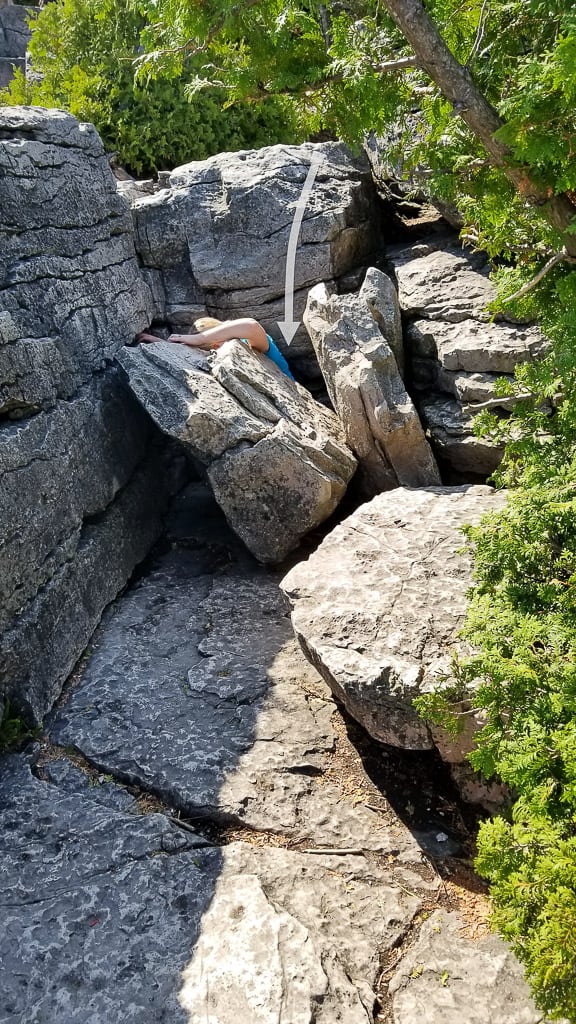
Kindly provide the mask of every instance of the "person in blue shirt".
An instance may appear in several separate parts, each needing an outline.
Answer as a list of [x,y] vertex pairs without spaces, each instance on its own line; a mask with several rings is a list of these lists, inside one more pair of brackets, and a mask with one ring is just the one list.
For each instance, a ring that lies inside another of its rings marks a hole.
[[[294,379],[286,360],[264,328],[254,318],[244,318],[233,320],[221,321],[211,317],[206,317],[195,321],[194,325],[199,333],[192,335],[171,334],[167,341],[203,349],[217,349],[225,342],[229,340],[238,339],[247,344],[254,350],[262,353],[272,360],[289,379]],[[145,332],[137,336],[137,341],[156,341],[160,339]]]

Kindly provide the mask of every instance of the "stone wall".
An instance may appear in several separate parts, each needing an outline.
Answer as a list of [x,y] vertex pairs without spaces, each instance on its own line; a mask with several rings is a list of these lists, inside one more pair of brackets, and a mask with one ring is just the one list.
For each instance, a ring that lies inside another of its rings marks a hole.
[[150,421],[131,396],[112,360],[119,348],[152,319],[152,301],[135,256],[129,207],[118,194],[97,132],[63,112],[29,108],[4,108],[0,113],[0,289],[0,704],[6,699],[31,721],[39,721],[56,699],[63,681],[84,649],[105,605],[115,596],[159,533],[166,492],[163,448]]
[[1,0],[0,5],[0,88],[5,88],[12,80],[15,67],[25,69],[26,60],[25,56],[31,32],[28,26],[28,17],[39,8],[21,6],[14,4],[8,0]]

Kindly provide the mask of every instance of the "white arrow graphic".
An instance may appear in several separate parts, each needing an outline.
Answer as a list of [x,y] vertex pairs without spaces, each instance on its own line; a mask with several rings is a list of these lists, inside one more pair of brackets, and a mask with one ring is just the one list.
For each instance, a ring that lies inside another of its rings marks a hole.
[[294,288],[296,253],[299,235],[306,206],[317,173],[323,156],[318,152],[313,152],[309,169],[300,195],[297,202],[288,242],[285,279],[285,319],[277,322],[287,344],[290,344],[301,322],[294,320]]

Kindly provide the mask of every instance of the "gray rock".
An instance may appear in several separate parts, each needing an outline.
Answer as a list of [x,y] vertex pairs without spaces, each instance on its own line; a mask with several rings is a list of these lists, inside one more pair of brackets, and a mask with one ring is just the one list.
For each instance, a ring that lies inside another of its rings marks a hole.
[[68,398],[128,340],[152,320],[152,299],[140,273],[136,259],[128,205],[116,194],[115,183],[99,138],[92,125],[81,125],[67,113],[36,108],[4,107],[0,113],[0,171],[4,183],[0,230],[0,284],[3,296],[3,314],[0,335],[0,413],[28,414],[53,406],[57,397]]
[[217,1024],[268,1024],[273,1020],[290,1024],[365,1024],[372,1019],[380,968],[380,957],[397,945],[418,908],[418,899],[387,883],[385,871],[365,862],[362,857],[335,858],[308,856],[281,849],[258,850],[236,843],[224,851],[224,867],[191,962],[184,971],[181,1001],[194,1024],[210,1019]]
[[391,883],[385,869],[361,856],[317,856],[281,849],[259,849],[240,843],[212,850],[201,837],[173,826],[162,814],[128,814],[103,805],[96,790],[65,791],[34,778],[22,757],[3,761],[0,812],[3,887],[0,902],[4,927],[0,938],[5,1024],[61,1019],[88,1024],[135,1022],[142,1024],[200,1024],[208,1014],[215,1024],[266,1024],[270,1021],[364,1024],[371,1020],[382,955],[398,945],[422,904],[419,896]]
[[31,33],[28,23],[29,16],[39,9],[32,7],[24,7],[14,4],[2,4],[0,8],[0,88],[6,88],[10,83],[14,75],[14,68],[18,68],[24,71],[26,66],[25,56]]
[[160,534],[167,491],[165,460],[157,455],[143,462],[125,486],[105,510],[85,520],[67,559],[63,561],[0,635],[0,690],[32,723],[39,723],[60,694],[62,685],[85,648],[106,606],[116,595]]
[[[0,112],[0,176],[2,180],[2,208],[0,214],[0,494],[0,624],[2,660],[0,690],[24,714],[37,723],[59,693],[61,683],[84,648],[106,603],[117,593],[159,532],[161,512],[168,496],[160,490],[168,480],[153,443],[153,427],[110,365],[116,351],[152,318],[152,296],[141,275],[135,252],[129,206],[118,195],[101,141],[91,125],[81,125],[64,111],[5,106]],[[156,491],[147,495],[146,487],[153,479]]]
[[[406,391],[390,344],[381,331],[383,326],[395,334],[397,320],[388,300],[389,291],[379,279],[385,276],[373,269],[369,281],[357,295],[331,295],[324,284],[310,290],[305,319],[332,402],[343,424],[347,441],[358,458],[361,490],[368,497],[398,485],[421,486],[440,483],[439,473],[415,409]],[[381,299],[385,312],[378,313]]]
[[374,267],[368,267],[364,279],[358,286],[360,299],[366,303],[382,334],[392,351],[402,378],[404,378],[405,366],[404,344],[401,315],[397,291],[390,277],[386,274]]
[[468,373],[460,371],[451,371],[440,368],[435,379],[437,386],[442,390],[454,396],[463,407],[479,405],[489,402],[494,403],[495,407],[507,410],[511,409],[517,401],[514,397],[508,397],[498,396],[497,382],[504,380],[512,381],[512,377],[507,375],[480,372],[476,373]]
[[497,291],[488,279],[486,271],[480,272],[472,267],[466,253],[457,254],[449,251],[435,251],[405,262],[401,261],[395,265],[398,286],[400,307],[405,315],[411,317],[424,317],[428,319],[456,323],[472,318],[488,320],[487,306],[495,297]]
[[85,522],[104,512],[128,481],[144,457],[151,438],[151,425],[117,373],[110,369],[79,390],[71,401],[58,401],[54,409],[3,427],[0,431],[0,520],[3,524],[0,552],[0,632],[7,628],[14,616],[24,612],[27,605],[52,578],[79,554]]
[[412,1024],[416,1021],[426,1024],[436,1024],[440,1018],[444,1024],[485,1024],[488,1020],[502,1024],[542,1024],[544,1018],[532,1002],[521,968],[506,945],[494,936],[471,941],[462,935],[462,919],[455,913],[436,911],[424,922],[418,940],[405,956],[390,983],[394,1024]]
[[473,373],[512,374],[517,364],[542,358],[549,349],[549,343],[536,326],[519,326],[502,323],[485,323],[472,319],[465,319],[457,323],[443,322],[437,318],[413,321],[408,328],[408,338],[411,349],[416,356],[436,358],[444,370]]
[[57,787],[35,779],[21,757],[3,760],[0,811],[0,837],[2,878],[0,951],[3,1021],[12,1024],[65,1020],[71,1024],[138,1022],[186,1024],[188,1018],[178,1001],[180,974],[188,962],[221,867],[220,851],[207,849],[201,839],[170,824],[161,814],[143,815],[121,813],[92,800],[83,793],[60,793]]
[[331,719],[335,709],[329,690],[305,660],[295,642],[276,576],[251,566],[248,572],[231,568],[229,558],[181,550],[167,554],[148,577],[125,595],[108,614],[94,639],[94,650],[84,670],[82,684],[50,721],[50,738],[61,745],[77,749],[103,772],[148,789],[192,819],[209,817],[336,848],[361,847],[417,861],[419,850],[407,831],[398,826],[392,834],[375,828],[375,814],[362,806],[354,807],[341,800],[335,787],[323,779],[325,758],[334,748],[335,737]]
[[487,477],[497,469],[502,459],[504,448],[486,439],[477,437],[474,432],[473,418],[464,412],[459,401],[445,396],[425,398],[420,403],[422,416],[428,430],[437,458],[452,470],[461,473]]
[[[504,496],[486,487],[399,489],[376,497],[335,528],[310,558],[290,571],[280,585],[291,603],[293,628],[304,652],[351,714],[379,741],[412,749],[433,748],[435,739],[411,705],[417,695],[442,686],[451,676],[452,652],[468,650],[458,638],[466,607],[466,594],[470,584],[469,558],[461,553],[463,540],[459,529],[466,522],[477,522],[483,512],[502,507]],[[450,761],[464,758],[461,750],[452,751],[445,737],[440,740],[442,757]]]
[[[173,306],[205,304],[215,315],[225,318],[248,315],[257,317],[284,346],[276,321],[284,318],[285,269],[289,233],[312,155],[319,152],[323,158],[305,210],[298,243],[294,283],[297,311],[304,307],[306,289],[319,281],[335,278],[364,261],[375,246],[377,225],[376,196],[365,159],[355,159],[341,143],[300,146],[274,146],[259,150],[223,154],[177,168],[170,176],[170,189],[136,202],[133,209],[137,246],[145,267],[158,269],[162,277],[167,305],[158,315],[166,315]],[[289,350],[298,356],[311,353],[305,330],[301,327]]]
[[274,366],[266,356],[259,356],[239,342],[228,342],[211,358],[182,346],[162,342],[125,351],[117,358],[128,374],[133,392],[164,432],[179,440],[206,467],[208,480],[228,522],[259,561],[280,562],[300,541],[304,535],[329,517],[342,497],[357,463],[346,445],[337,418]]

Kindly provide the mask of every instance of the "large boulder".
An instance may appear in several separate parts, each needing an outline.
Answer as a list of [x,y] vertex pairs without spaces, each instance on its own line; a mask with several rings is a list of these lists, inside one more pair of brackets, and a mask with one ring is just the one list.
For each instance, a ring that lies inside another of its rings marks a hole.
[[462,742],[450,745],[443,733],[434,735],[413,708],[413,699],[445,684],[452,679],[452,656],[467,650],[459,636],[466,609],[466,596],[471,583],[469,556],[462,553],[462,525],[477,522],[484,512],[501,508],[506,496],[485,486],[415,489],[400,488],[375,497],[332,531],[308,560],[294,567],[280,584],[291,605],[293,627],[306,656],[318,669],[341,702],[375,739],[387,744],[412,749],[429,749],[438,744],[446,761],[462,761],[466,753]]
[[100,139],[92,125],[80,124],[67,113],[36,108],[4,107],[0,112],[0,174],[2,181],[2,209],[0,263],[2,314],[0,321],[0,378],[2,382],[0,415],[28,415],[53,406],[57,398],[68,398],[96,372],[109,364],[118,349],[151,321],[153,307],[151,294],[141,275],[136,258],[129,207],[119,195]]
[[[222,319],[254,315],[287,353],[277,322],[284,319],[285,271],[290,232],[312,157],[320,154],[321,160],[312,190],[308,196],[298,239],[293,287],[295,319],[301,320],[309,286],[340,277],[359,264],[366,263],[377,242],[379,214],[367,160],[357,159],[340,143],[306,144],[299,146],[275,146],[255,151],[225,153],[175,169],[169,177],[169,188],[133,203],[137,249],[156,295],[156,316],[173,326],[190,323],[207,308]],[[290,358],[309,369],[313,353],[306,330],[301,326],[290,345]]]
[[475,435],[473,417],[479,409],[487,406],[497,415],[507,415],[517,400],[502,396],[498,381],[503,377],[511,381],[517,364],[542,358],[550,344],[536,326],[491,320],[488,305],[496,299],[496,290],[489,278],[489,268],[484,254],[455,248],[453,241],[437,241],[391,250],[389,255],[397,280],[400,306],[406,323],[407,362],[416,402],[440,464],[451,480],[484,479],[496,469],[502,459],[503,447]]
[[81,125],[65,112],[5,106],[0,112],[0,177],[3,185],[0,222],[0,492],[0,698],[37,723],[54,702],[69,671],[80,656],[105,606],[124,584],[159,533],[166,494],[163,463],[152,425],[128,391],[112,361],[116,351],[151,319],[153,307],[151,294],[141,275],[135,254],[129,206],[118,196],[101,141],[91,125]]
[[436,463],[415,408],[404,386],[395,353],[401,358],[401,326],[396,294],[390,278],[371,267],[367,279],[357,294],[333,295],[325,284],[318,285],[310,291],[304,319],[315,349],[331,400],[343,424],[347,441],[358,459],[361,489],[366,498],[401,485],[416,487],[439,484],[440,478]]
[[117,358],[128,375],[131,389],[162,431],[181,442],[196,461],[203,465],[216,498],[231,526],[260,561],[272,563],[280,562],[309,531],[321,523],[335,510],[355,469],[356,461],[347,446],[337,416],[314,401],[310,394],[282,373],[266,356],[256,354],[238,341],[228,342],[210,357],[188,348],[165,342],[125,349]]

